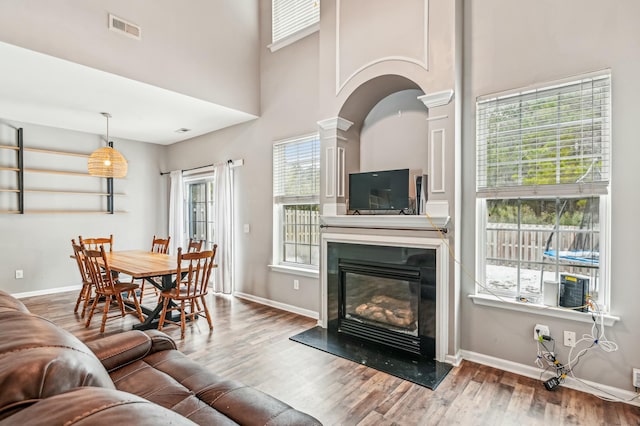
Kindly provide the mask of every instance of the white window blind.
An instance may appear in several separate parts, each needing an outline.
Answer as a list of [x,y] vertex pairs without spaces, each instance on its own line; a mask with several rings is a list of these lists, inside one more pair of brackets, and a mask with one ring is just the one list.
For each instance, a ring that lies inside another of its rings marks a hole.
[[300,203],[319,203],[320,171],[320,141],[316,135],[290,141],[282,142],[274,145],[273,161],[274,179],[274,202],[278,204],[289,203],[293,204]]
[[275,43],[283,39],[319,22],[319,8],[320,10],[319,0],[272,0],[272,42]]
[[606,194],[609,178],[609,167],[611,127],[610,72],[605,72],[538,88],[478,98],[476,106],[477,120],[477,192],[479,197],[502,196],[526,196],[550,194]]

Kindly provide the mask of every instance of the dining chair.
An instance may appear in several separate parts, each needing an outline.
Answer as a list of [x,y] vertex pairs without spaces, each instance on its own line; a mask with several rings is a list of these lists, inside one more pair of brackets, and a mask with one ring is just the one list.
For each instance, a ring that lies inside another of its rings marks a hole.
[[123,293],[133,300],[135,309],[134,313],[142,323],[144,319],[136,293],[139,288],[138,284],[116,282],[113,277],[109,266],[104,246],[100,245],[99,250],[84,249],[83,253],[86,267],[90,274],[91,279],[94,285],[96,294],[93,301],[84,327],[89,327],[94,313],[99,302],[104,302],[104,306],[102,319],[100,333],[104,332],[107,319],[116,315],[109,316],[110,307],[115,298],[120,311],[120,317],[124,317],[126,313],[126,309],[122,296]]
[[[171,237],[170,236],[165,239],[158,238],[154,235],[150,251],[153,253],[158,253],[167,254]],[[140,286],[140,295],[139,302],[142,303],[145,294],[150,293],[149,289],[153,291],[154,296],[158,297],[158,292],[157,288],[152,285],[150,286],[146,286],[147,282],[143,279]],[[136,280],[132,279],[132,283]],[[151,279],[155,279],[155,277]]]
[[182,249],[178,248],[177,262],[176,287],[162,292],[160,296],[163,300],[163,306],[158,327],[161,331],[166,321],[178,326],[178,322],[167,319],[167,313],[171,311],[180,311],[181,340],[185,337],[186,321],[187,316],[193,322],[201,313],[205,314],[210,330],[212,330],[213,326],[206,302],[205,297],[208,293],[208,285],[218,245],[214,245],[211,250],[182,254]]
[[114,238],[112,233],[109,237],[84,238],[81,236],[78,237],[80,245],[87,249],[94,250],[98,250],[100,245],[104,245],[108,246],[108,251],[113,252]]
[[187,252],[191,253],[194,252],[198,252],[202,250],[202,248],[204,240],[197,240],[190,238],[189,241],[187,248]]
[[[113,233],[108,237],[103,237],[83,238],[82,236],[78,236],[79,243],[83,249],[98,250],[100,246],[107,246],[109,252],[113,252],[114,240]],[[117,282],[119,279],[119,273],[115,271],[111,271],[113,277]]]
[[149,251],[156,253],[168,254],[169,245],[171,237],[170,236],[165,239],[159,238],[158,238],[154,235],[152,242],[151,250]]
[[82,282],[82,287],[78,295],[73,313],[77,313],[81,302],[84,301],[81,313],[81,318],[84,318],[88,304],[93,292],[93,284],[90,278],[90,275],[86,268],[84,257],[83,249],[81,245],[76,243],[75,239],[72,239],[71,241],[75,259],[79,270]]

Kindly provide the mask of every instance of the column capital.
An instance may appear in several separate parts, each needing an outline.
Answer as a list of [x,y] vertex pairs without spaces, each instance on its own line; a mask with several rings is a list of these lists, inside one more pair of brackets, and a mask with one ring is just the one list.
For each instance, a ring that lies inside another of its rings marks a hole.
[[318,121],[317,123],[322,130],[336,130],[347,131],[354,123],[350,121],[340,117],[334,117],[323,120]]
[[418,97],[417,99],[423,102],[426,107],[429,108],[437,107],[446,105],[450,103],[453,97],[454,92],[452,88],[444,91],[427,94]]

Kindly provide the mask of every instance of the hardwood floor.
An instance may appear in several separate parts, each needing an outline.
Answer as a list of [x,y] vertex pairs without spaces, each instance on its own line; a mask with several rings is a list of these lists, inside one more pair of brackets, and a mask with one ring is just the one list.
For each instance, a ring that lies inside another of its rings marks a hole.
[[[327,425],[640,425],[640,408],[631,405],[604,401],[594,396],[562,387],[552,392],[546,391],[539,381],[466,361],[459,367],[454,368],[435,391],[411,383],[289,340],[291,336],[314,326],[315,320],[232,297],[209,295],[214,328],[211,333],[204,319],[188,325],[185,339],[180,341],[180,327],[170,326],[164,330],[176,340],[180,349],[191,358],[223,376],[240,381],[264,391],[317,418]],[[85,328],[79,314],[73,314],[76,293],[63,293],[22,299],[31,312],[46,317],[85,341],[99,338],[99,318],[94,319],[90,327]],[[130,330],[136,319],[129,315],[124,318],[108,321],[104,335]]]

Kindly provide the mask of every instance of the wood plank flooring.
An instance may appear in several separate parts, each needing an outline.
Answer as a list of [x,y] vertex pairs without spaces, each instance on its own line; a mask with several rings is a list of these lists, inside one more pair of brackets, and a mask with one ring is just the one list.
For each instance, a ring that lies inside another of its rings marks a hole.
[[[315,326],[315,320],[232,297],[209,295],[214,328],[211,334],[205,320],[188,325],[185,339],[181,341],[179,327],[167,326],[164,331],[178,341],[179,350],[216,373],[262,390],[317,418],[326,425],[599,425],[640,425],[640,408],[627,404],[604,401],[594,396],[562,387],[552,392],[546,391],[539,381],[466,361],[459,367],[454,368],[435,391],[411,383],[289,340],[290,336]],[[46,317],[85,341],[99,338],[100,315],[95,315],[91,327],[85,328],[79,314],[72,314],[76,295],[72,292],[21,299],[33,313]],[[108,320],[104,336],[131,329],[137,321],[132,315],[120,319]]]

